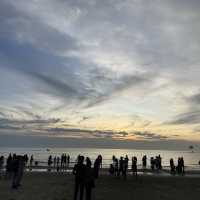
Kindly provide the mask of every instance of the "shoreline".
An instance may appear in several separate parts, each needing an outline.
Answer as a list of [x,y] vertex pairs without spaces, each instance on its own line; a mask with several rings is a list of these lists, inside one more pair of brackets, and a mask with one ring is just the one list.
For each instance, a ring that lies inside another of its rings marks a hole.
[[[147,169],[143,170],[144,169],[138,169],[138,176],[143,176],[162,177],[200,177],[200,169],[198,170],[186,170],[185,173],[181,174],[176,173],[171,175],[170,170],[163,169],[158,171],[156,170],[152,171],[151,169]],[[24,174],[43,174],[62,175],[72,175],[72,172],[73,168],[71,167],[63,170],[57,171],[55,170],[57,169],[52,167],[50,171],[48,169],[50,168],[46,167],[45,168],[43,167],[38,166],[36,167],[32,167],[32,171],[28,166],[24,171]],[[99,172],[101,174],[99,175],[114,177],[114,175],[110,175],[108,171],[108,168],[101,168]],[[132,174],[132,170],[130,169],[128,169],[127,174],[127,176],[133,176]],[[5,174],[5,169],[3,172],[3,177]]]

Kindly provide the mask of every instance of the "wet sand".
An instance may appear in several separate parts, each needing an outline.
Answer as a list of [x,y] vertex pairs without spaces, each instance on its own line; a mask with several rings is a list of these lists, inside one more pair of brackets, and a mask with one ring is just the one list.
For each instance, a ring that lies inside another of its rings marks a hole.
[[[149,199],[158,200],[174,200],[179,199],[183,200],[194,199],[199,199],[200,191],[200,178],[198,177],[165,176],[150,176],[142,175],[138,177],[138,180],[134,179],[136,178],[129,175],[126,181],[121,178],[111,177],[107,175],[102,175],[96,182],[96,186],[93,192],[93,200],[132,200],[136,199],[143,200]],[[0,200],[73,200],[74,176],[67,174],[45,173],[31,172],[33,173],[26,173],[23,179],[22,186],[17,190],[13,190],[10,188],[11,182],[7,180],[0,180]]]

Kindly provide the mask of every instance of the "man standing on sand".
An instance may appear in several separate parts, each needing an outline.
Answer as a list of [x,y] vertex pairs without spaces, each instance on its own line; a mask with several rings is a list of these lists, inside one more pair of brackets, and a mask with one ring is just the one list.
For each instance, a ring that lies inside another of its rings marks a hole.
[[84,188],[85,177],[86,171],[86,167],[84,163],[83,165],[84,160],[84,156],[78,156],[78,160],[73,169],[73,173],[75,176],[75,183],[74,196],[74,200],[77,200],[78,193],[80,190],[80,200],[83,200]]

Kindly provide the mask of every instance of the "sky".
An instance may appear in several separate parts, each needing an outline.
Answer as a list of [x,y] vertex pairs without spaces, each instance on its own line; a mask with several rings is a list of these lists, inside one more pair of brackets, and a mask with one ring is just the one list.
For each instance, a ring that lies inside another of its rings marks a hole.
[[26,137],[68,138],[89,140],[96,139],[114,141],[146,141],[150,142],[159,141],[200,141],[200,51],[200,0],[194,0],[104,0],[15,0],[0,0],[0,137],[5,138],[5,136]]

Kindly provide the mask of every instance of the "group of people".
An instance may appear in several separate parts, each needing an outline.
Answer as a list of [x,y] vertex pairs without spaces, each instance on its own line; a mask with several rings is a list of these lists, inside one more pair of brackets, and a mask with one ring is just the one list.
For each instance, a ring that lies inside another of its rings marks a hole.
[[153,157],[150,158],[151,169],[154,170],[154,169],[161,170],[162,168],[162,159],[160,155],[156,156],[155,158]]
[[[23,155],[9,154],[8,158],[6,160],[6,170],[5,177],[12,180],[12,188],[15,189],[16,189],[21,185],[21,181],[23,176],[24,168],[28,161],[28,157],[27,155]],[[3,171],[5,160],[4,156],[1,156],[0,159],[0,177],[2,177],[3,173]]]
[[70,161],[70,155],[64,154],[64,153],[60,156],[54,156],[54,159],[51,154],[48,158],[48,171],[52,171],[51,170],[52,165],[55,169],[56,168],[57,171],[64,170],[69,167]]
[[[109,172],[111,175],[120,176],[121,173],[123,177],[126,178],[127,174],[127,170],[129,169],[129,159],[127,155],[124,157],[120,157],[120,159],[118,159],[113,155],[112,160],[113,162],[114,163],[110,164]],[[154,169],[161,170],[162,168],[162,159],[160,155],[159,155],[154,158],[155,157],[151,157],[150,160],[151,169],[154,170]],[[137,178],[137,157],[135,156],[133,156],[131,160],[132,160],[131,166],[131,170],[134,176],[135,175]],[[147,166],[147,157],[145,154],[142,158],[142,168],[145,170]]]
[[[79,155],[77,158],[77,162],[74,166],[73,171],[74,176],[75,174],[75,183],[74,196],[74,200],[77,200],[78,194],[78,192],[80,196],[80,200],[83,200],[84,192],[85,190],[85,199],[87,200],[91,200],[92,190],[95,186],[95,178],[96,180],[99,176],[99,170],[102,165],[102,156],[100,155],[97,157],[94,163],[94,167],[92,169],[92,163],[89,157],[84,158],[84,156]],[[84,165],[84,161],[85,159],[85,163]]]
[[173,158],[170,159],[170,170],[171,174],[175,174],[177,172],[179,174],[184,174],[185,172],[184,160],[183,157],[179,157],[177,163],[178,163],[177,166],[175,166]]
[[112,160],[113,162],[114,163],[110,164],[109,173],[112,175],[118,176],[122,175],[124,178],[125,180],[127,175],[128,165],[129,159],[127,155],[126,155],[124,159],[124,157],[120,157],[120,159],[116,158],[113,154]]
[[[127,155],[124,157],[120,157],[120,159],[116,158],[113,154],[112,160],[113,162],[114,163],[110,164],[109,173],[112,175],[118,176],[119,177],[121,175],[126,179],[128,168],[129,170],[129,159]],[[131,167],[132,172],[137,178],[137,157],[135,156],[133,156],[131,160],[132,160]],[[143,169],[145,169],[147,165],[147,157],[145,154],[142,159],[142,163]]]

